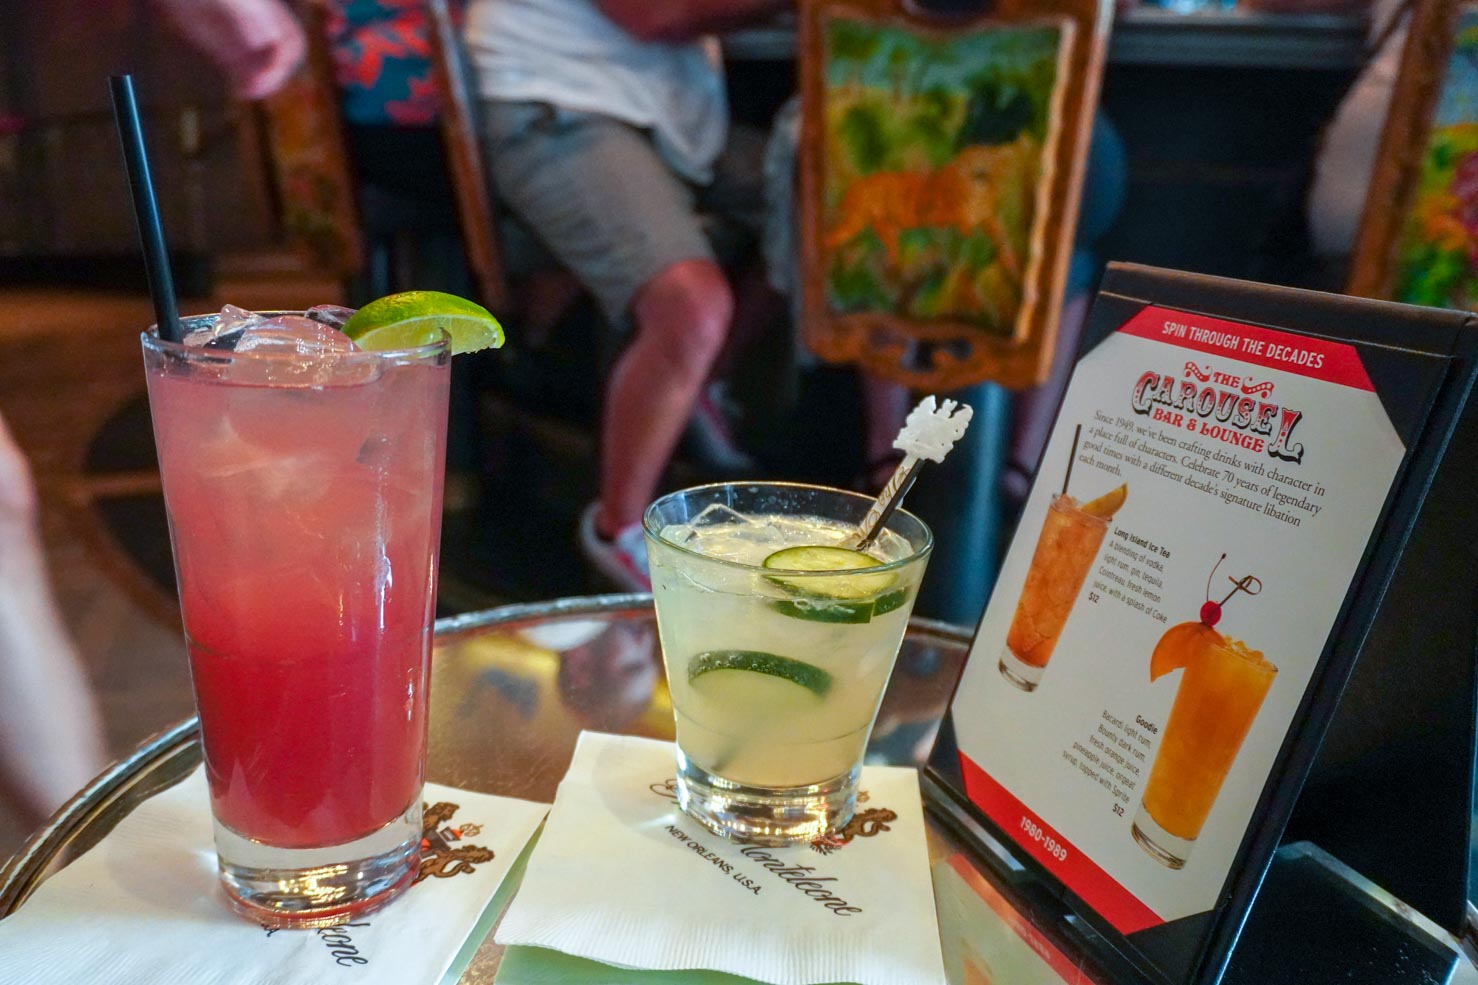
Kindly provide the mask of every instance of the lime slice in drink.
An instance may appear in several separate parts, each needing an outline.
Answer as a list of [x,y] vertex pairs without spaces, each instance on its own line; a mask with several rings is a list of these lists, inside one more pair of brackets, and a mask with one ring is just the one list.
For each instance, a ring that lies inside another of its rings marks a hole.
[[416,347],[434,342],[440,330],[445,330],[451,338],[451,353],[455,355],[504,345],[504,333],[500,324],[483,306],[453,295],[432,291],[409,291],[381,297],[359,309],[342,327],[342,331],[362,349],[383,351]]
[[[738,681],[736,673],[759,675],[796,685],[819,697],[823,697],[832,686],[832,675],[826,671],[809,663],[761,651],[739,650],[704,651],[693,657],[688,666],[688,682],[698,688],[700,680],[717,687],[721,681]],[[758,679],[748,678],[752,683],[759,683]]]

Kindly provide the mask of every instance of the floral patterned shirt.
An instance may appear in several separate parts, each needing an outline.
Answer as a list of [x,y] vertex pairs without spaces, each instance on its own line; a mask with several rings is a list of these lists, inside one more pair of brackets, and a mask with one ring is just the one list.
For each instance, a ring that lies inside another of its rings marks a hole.
[[[352,124],[390,126],[428,126],[435,122],[441,101],[431,66],[430,21],[424,0],[334,0],[328,6],[328,31],[346,119]],[[460,19],[461,3],[452,0],[453,14]]]

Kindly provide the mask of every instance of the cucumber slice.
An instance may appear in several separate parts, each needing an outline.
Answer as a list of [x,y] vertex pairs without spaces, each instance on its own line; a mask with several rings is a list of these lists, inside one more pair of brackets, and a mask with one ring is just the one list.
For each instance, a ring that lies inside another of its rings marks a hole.
[[899,587],[886,592],[875,599],[858,601],[834,601],[818,599],[779,600],[768,603],[771,609],[789,617],[818,622],[841,624],[866,624],[874,618],[895,610],[907,603],[909,596],[908,587]]
[[864,569],[881,566],[882,562],[861,552],[845,548],[828,546],[800,546],[778,550],[764,559],[763,568],[795,572],[820,572],[835,571],[850,572],[832,577],[783,578],[777,575],[769,576],[771,581],[799,594],[820,598],[846,600],[870,598],[879,594],[893,585],[897,577],[891,572],[868,574]]
[[870,601],[857,603],[845,602],[822,602],[778,600],[769,603],[770,608],[787,617],[816,622],[840,624],[864,624],[870,622],[874,611],[874,603]]
[[692,658],[688,667],[688,682],[693,685],[704,675],[720,672],[745,672],[761,674],[785,680],[804,688],[818,697],[824,696],[833,684],[832,674],[818,667],[798,660],[762,651],[736,650],[703,651]]
[[873,602],[873,616],[881,616],[902,607],[908,602],[909,594],[907,587],[899,587],[880,596]]

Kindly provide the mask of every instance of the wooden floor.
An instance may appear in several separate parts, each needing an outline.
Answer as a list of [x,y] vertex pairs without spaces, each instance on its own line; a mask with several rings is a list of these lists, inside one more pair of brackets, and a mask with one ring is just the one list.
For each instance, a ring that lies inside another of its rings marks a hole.
[[[109,749],[115,756],[128,751],[149,735],[191,713],[188,674],[174,606],[134,568],[90,509],[93,499],[125,492],[128,483],[158,483],[151,472],[89,480],[81,466],[100,425],[144,390],[138,333],[154,319],[146,298],[79,291],[0,289],[0,409],[30,460],[43,504],[42,525],[56,594],[88,672],[104,721]],[[222,283],[217,295],[241,306],[280,308],[336,301],[338,287],[321,281],[293,278]],[[29,831],[13,807],[0,796],[0,861],[22,844]],[[181,304],[185,311],[217,310],[213,300]]]

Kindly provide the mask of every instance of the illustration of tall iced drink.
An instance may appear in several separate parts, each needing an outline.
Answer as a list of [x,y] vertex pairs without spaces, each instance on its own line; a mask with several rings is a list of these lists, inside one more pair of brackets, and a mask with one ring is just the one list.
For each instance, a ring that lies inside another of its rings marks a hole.
[[678,804],[706,827],[734,841],[779,845],[811,840],[850,820],[862,758],[933,543],[928,527],[911,514],[895,511],[866,554],[847,547],[874,501],[859,494],[780,482],[708,485],[675,493],[653,503],[644,518],[659,631],[676,720]]
[[999,662],[999,671],[1008,682],[1026,692],[1036,689],[1070,613],[1080,593],[1114,514],[1125,500],[1127,489],[1122,486],[1081,506],[1067,493],[1060,494],[1050,503]]
[[[398,351],[360,351],[337,330],[302,317],[275,317],[267,324],[251,320],[232,348],[143,339],[147,383],[213,811],[220,872],[232,906],[264,925],[321,926],[342,922],[383,902],[410,883],[418,867],[427,724],[427,690],[440,518],[450,355],[446,339]],[[187,319],[186,328],[209,330],[215,318]]]
[[1241,642],[1208,630],[1184,663],[1184,670],[1131,831],[1136,841],[1152,857],[1173,870],[1183,867],[1277,673],[1277,667]]

